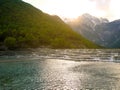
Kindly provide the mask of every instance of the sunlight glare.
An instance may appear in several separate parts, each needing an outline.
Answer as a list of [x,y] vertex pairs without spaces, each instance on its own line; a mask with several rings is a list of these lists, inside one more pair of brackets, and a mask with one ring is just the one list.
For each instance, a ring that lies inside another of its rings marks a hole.
[[[61,17],[74,18],[75,18],[79,16],[84,13],[88,13],[89,11],[94,9],[95,7],[95,3],[92,2],[88,0],[58,0],[60,1],[56,0],[40,0],[42,1],[36,0],[37,1],[23,0],[30,3],[38,8],[43,11],[52,15],[57,15]],[[46,2],[48,3],[45,3]]]
[[[78,18],[76,17],[80,16],[85,13],[88,13],[94,16],[99,17],[107,18],[113,20],[111,19],[116,19],[120,18],[120,14],[119,12],[120,8],[119,4],[120,6],[120,0],[108,0],[108,3],[106,0],[106,2],[103,0],[104,2],[99,1],[95,0],[24,0],[24,1],[29,3],[38,8],[44,12],[49,14],[52,15],[57,15],[61,17],[62,18]],[[102,6],[103,4],[103,8]],[[108,6],[105,6],[106,5]],[[104,8],[106,9],[103,9]]]

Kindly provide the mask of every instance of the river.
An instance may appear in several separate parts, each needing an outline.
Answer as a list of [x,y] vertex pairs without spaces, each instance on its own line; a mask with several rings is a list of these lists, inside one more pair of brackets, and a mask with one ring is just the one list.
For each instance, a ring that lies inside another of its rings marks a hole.
[[119,64],[120,58],[120,50],[118,49],[29,49],[31,50],[13,51],[0,51],[0,90],[120,90],[120,62]]

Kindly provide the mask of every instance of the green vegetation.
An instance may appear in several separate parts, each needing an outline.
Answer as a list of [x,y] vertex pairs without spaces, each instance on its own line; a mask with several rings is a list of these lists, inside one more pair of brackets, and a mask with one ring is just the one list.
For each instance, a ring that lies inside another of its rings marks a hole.
[[11,49],[12,48],[35,48],[40,47],[59,48],[97,48],[100,47],[96,45],[87,40],[75,32],[66,24],[57,16],[52,16],[45,13],[24,2],[20,0],[1,0],[0,3],[0,45],[4,45]]
[[4,44],[9,48],[14,48],[16,45],[16,38],[12,37],[7,37],[6,39],[5,37]]

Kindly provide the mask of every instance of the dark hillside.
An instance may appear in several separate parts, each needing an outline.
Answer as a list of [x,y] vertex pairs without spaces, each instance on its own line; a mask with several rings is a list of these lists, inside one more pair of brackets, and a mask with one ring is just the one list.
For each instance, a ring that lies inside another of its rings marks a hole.
[[60,48],[98,48],[98,46],[92,43],[81,36],[75,32],[66,24],[57,16],[52,16],[45,13],[44,13],[31,5],[24,2],[20,0],[0,0],[0,45],[5,46],[6,46],[11,49],[16,48],[27,48],[31,47],[33,48],[37,47],[41,47]]

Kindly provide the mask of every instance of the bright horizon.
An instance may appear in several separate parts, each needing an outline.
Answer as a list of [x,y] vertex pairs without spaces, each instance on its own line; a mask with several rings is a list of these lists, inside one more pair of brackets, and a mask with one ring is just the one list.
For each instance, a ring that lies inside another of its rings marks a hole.
[[120,0],[22,0],[24,1],[31,4],[37,8],[41,10],[46,13],[53,15],[57,15],[61,17],[62,18],[78,18],[76,17],[80,16],[85,13],[88,13],[94,16],[99,17],[106,18],[111,21],[118,19],[120,19],[120,15],[119,10],[120,12]]

